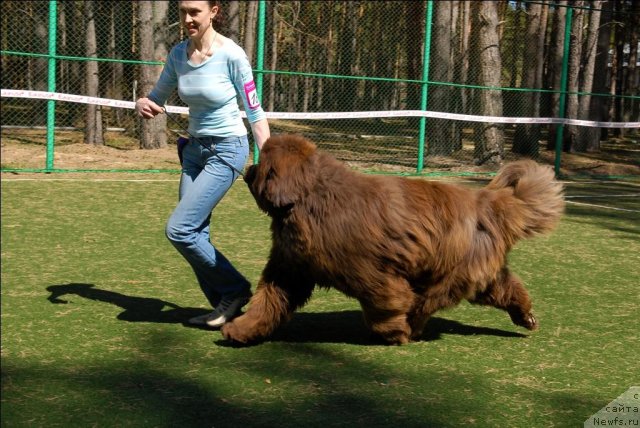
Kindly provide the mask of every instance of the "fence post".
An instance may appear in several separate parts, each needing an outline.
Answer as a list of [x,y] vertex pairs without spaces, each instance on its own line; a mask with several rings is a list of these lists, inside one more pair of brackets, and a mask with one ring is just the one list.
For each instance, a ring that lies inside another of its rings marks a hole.
[[[264,53],[266,18],[266,0],[260,0],[258,7],[258,18],[257,39],[256,43],[257,47],[256,52],[256,72],[255,81],[258,98],[262,103],[264,68]],[[259,158],[259,150],[256,143],[254,146],[253,160],[254,164],[258,162]]]
[[[570,52],[570,42],[572,22],[573,9],[572,7],[568,7],[566,16],[563,53],[563,58],[561,76],[559,106],[559,118],[565,118],[565,106],[567,94],[568,71],[568,67]],[[554,169],[557,177],[560,175],[560,168],[563,140],[564,129],[565,125],[562,123],[558,125],[558,130],[556,134],[555,151],[555,164]]]
[[[53,93],[56,91],[56,57],[57,23],[57,0],[49,1],[49,4],[48,57],[48,92]],[[55,101],[51,99],[47,101],[47,137],[46,160],[46,171],[49,172],[53,170],[55,130]]]
[[[422,84],[420,111],[427,111],[428,91],[429,68],[430,62],[431,30],[432,24],[433,2],[432,0],[426,0],[426,6],[425,33],[424,46]],[[426,125],[426,117],[421,117],[419,124],[419,138],[417,172],[421,173],[424,167],[424,160]]]

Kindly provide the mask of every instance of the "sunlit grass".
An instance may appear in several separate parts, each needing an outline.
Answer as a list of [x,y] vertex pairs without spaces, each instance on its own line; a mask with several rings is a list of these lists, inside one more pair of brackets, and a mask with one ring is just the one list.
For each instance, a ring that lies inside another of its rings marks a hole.
[[[571,205],[557,232],[550,236],[520,243],[511,254],[510,267],[526,281],[542,328],[531,334],[512,325],[507,315],[497,310],[465,304],[435,315],[423,341],[400,347],[371,345],[356,302],[334,291],[316,291],[310,303],[269,341],[250,348],[228,347],[219,332],[186,327],[183,320],[207,307],[191,271],[164,237],[164,224],[177,199],[177,179],[165,181],[116,181],[49,179],[42,175],[35,181],[2,180],[2,426],[129,426],[133,427],[342,426],[450,426],[471,425],[496,427],[581,426],[584,420],[631,386],[640,384],[637,366],[640,301],[640,213]],[[258,210],[244,184],[238,181],[214,213],[213,241],[255,285],[270,249],[269,219]],[[640,211],[638,198],[624,200],[624,209]],[[625,188],[608,187],[601,192],[638,191],[635,185]],[[569,187],[568,194],[578,194],[581,186]]]

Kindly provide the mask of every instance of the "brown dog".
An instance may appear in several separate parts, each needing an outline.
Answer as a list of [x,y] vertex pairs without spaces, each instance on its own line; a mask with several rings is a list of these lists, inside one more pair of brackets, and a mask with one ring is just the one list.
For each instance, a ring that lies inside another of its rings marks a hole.
[[267,337],[308,300],[315,286],[332,287],[360,301],[367,324],[374,333],[390,344],[403,344],[420,338],[430,316],[437,310],[454,306],[464,299],[474,303],[490,305],[507,311],[515,324],[532,330],[537,328],[537,322],[531,312],[531,301],[520,279],[508,269],[506,255],[519,239],[551,231],[558,222],[564,209],[563,190],[550,169],[528,160],[507,164],[484,189],[474,190],[457,185],[408,178],[366,175],[351,170],[327,154],[317,151],[315,145],[300,136],[281,135],[270,138],[263,147],[260,163],[248,168],[245,179],[259,207],[272,218],[272,249],[248,311],[222,328],[223,337],[244,344]]

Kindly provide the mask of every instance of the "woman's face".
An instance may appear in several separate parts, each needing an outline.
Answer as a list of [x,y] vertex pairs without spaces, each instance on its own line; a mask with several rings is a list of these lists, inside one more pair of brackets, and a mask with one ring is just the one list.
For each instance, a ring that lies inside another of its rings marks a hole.
[[211,27],[212,20],[218,12],[218,6],[210,7],[209,2],[207,1],[179,1],[179,12],[181,24],[190,38],[201,38],[204,33]]

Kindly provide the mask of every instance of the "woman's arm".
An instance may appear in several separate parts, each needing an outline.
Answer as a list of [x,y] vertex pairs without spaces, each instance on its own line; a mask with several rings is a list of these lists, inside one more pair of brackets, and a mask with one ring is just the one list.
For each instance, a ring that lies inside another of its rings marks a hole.
[[251,122],[251,127],[253,136],[259,150],[261,150],[263,145],[270,136],[270,130],[268,122],[266,118],[265,118],[252,123]]
[[178,78],[174,61],[175,51],[184,52],[185,43],[181,43],[172,49],[164,65],[159,78],[154,87],[149,95],[141,97],[136,101],[135,108],[138,115],[146,119],[152,118],[164,111],[162,107],[169,96],[177,87]]

